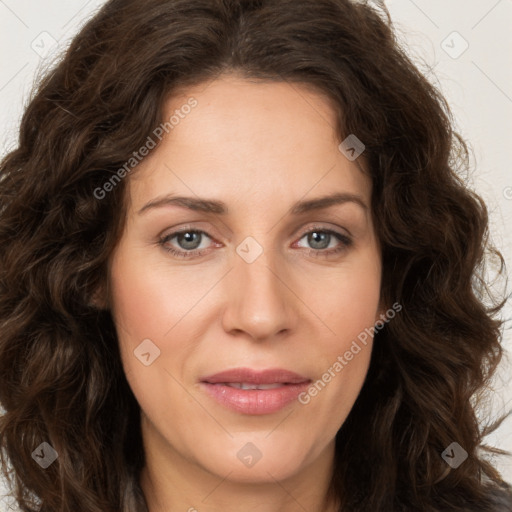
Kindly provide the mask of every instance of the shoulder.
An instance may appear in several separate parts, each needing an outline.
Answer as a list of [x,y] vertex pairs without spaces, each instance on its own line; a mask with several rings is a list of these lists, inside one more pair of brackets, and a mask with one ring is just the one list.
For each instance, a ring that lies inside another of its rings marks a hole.
[[[450,495],[450,505],[446,498],[430,505],[425,508],[424,512],[512,512],[512,486],[505,485],[500,488],[487,488],[483,497],[479,501],[464,496],[464,492],[460,494],[454,493],[457,497]],[[401,509],[400,512],[410,512],[410,507]]]
[[506,489],[493,491],[490,494],[491,507],[488,512],[512,512],[512,487],[509,485]]
[[512,512],[512,486],[509,485],[500,489],[495,489],[489,490],[486,499],[486,505],[479,505],[474,508],[468,509],[468,512]]

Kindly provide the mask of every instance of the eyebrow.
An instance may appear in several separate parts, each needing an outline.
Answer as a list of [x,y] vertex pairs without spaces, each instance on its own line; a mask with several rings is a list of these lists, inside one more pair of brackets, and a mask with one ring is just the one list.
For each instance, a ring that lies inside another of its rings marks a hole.
[[[226,204],[222,201],[190,197],[167,195],[165,196],[156,198],[143,206],[138,212],[139,215],[144,213],[150,210],[167,206],[180,206],[195,211],[214,214],[227,215],[229,211]],[[300,201],[294,204],[290,212],[293,215],[299,215],[306,212],[324,209],[338,204],[353,203],[358,205],[366,211],[368,207],[362,198],[356,194],[346,193],[336,193],[304,201]]]

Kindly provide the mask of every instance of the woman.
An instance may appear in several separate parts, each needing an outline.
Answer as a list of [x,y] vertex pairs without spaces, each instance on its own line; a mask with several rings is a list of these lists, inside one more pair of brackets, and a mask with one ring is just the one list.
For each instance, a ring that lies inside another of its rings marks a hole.
[[397,47],[391,26],[371,7],[346,0],[111,0],[81,31],[58,66],[41,83],[21,122],[20,145],[1,162],[0,400],[6,412],[0,423],[1,444],[14,470],[15,496],[22,510],[104,512],[219,511],[512,511],[511,491],[479,451],[486,431],[477,421],[475,396],[480,396],[501,358],[499,307],[487,308],[482,286],[476,287],[488,246],[486,205],[454,173],[467,154],[464,142],[453,132],[447,103]]

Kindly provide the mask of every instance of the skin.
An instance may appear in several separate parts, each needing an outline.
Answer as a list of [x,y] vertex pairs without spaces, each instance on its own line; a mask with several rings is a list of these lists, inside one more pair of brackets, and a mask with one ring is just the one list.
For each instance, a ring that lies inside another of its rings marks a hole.
[[[351,162],[339,151],[334,110],[328,99],[304,85],[251,81],[235,75],[224,75],[214,81],[173,94],[164,108],[166,120],[192,96],[199,103],[129,175],[127,225],[111,260],[109,272],[109,305],[117,328],[124,371],[141,408],[142,433],[147,462],[140,480],[151,512],[178,511],[211,511],[324,512],[337,509],[325,500],[334,458],[334,438],[353,406],[364,381],[370,361],[372,340],[306,405],[295,401],[276,413],[255,416],[229,410],[209,397],[199,385],[200,377],[236,367],[289,369],[316,381],[346,352],[361,331],[374,325],[385,310],[380,304],[381,256],[370,213],[371,181],[361,170],[363,157]],[[225,202],[229,212],[224,215],[201,212],[170,204],[138,213],[147,203],[168,194],[215,199]],[[336,192],[347,192],[361,197],[366,209],[351,201],[298,215],[289,214],[293,204]],[[145,338],[159,348],[161,355],[146,367],[133,353]],[[235,250],[250,235],[264,251],[250,264]],[[247,442],[254,443],[263,457],[249,468],[236,455]],[[333,230],[352,239],[352,245],[346,246],[333,235],[322,242],[306,235],[314,230]],[[162,245],[160,239],[184,227],[207,233],[194,239],[170,238]],[[186,259],[171,255],[165,246],[184,252],[204,249],[204,254]],[[327,256],[321,253],[342,246],[341,252]]]

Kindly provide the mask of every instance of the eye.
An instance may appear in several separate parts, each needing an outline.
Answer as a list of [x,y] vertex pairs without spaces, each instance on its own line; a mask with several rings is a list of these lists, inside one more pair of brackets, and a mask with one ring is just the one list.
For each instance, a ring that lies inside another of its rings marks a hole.
[[[315,257],[320,256],[325,257],[337,254],[349,248],[353,243],[352,239],[347,236],[336,231],[319,227],[315,227],[302,235],[301,239],[299,241],[305,238],[312,249],[307,250],[308,254]],[[339,244],[332,247],[330,244],[334,242]]]
[[[160,239],[158,243],[166,251],[177,257],[182,258],[200,257],[211,250],[208,246],[200,248],[205,238],[213,240],[205,231],[186,228],[169,234]],[[353,243],[352,239],[345,235],[332,230],[319,227],[315,227],[303,234],[299,241],[307,237],[307,243],[312,247],[309,249],[305,248],[309,256],[317,257],[327,257],[341,252],[349,248]],[[332,247],[333,242],[339,244]],[[298,248],[304,248],[299,245]]]
[[[208,250],[207,248],[199,249],[204,237],[210,238],[206,232],[200,230],[184,229],[170,234],[161,239],[159,243],[166,251],[178,257],[187,258],[194,256],[201,256]],[[184,250],[178,250],[168,244],[174,239],[176,239],[176,243]]]

